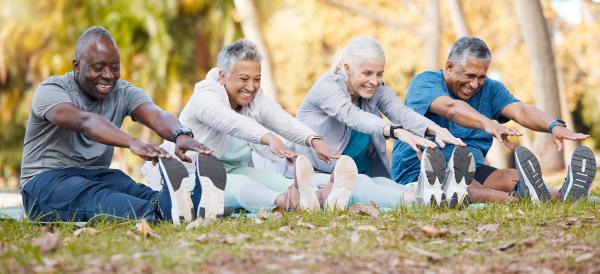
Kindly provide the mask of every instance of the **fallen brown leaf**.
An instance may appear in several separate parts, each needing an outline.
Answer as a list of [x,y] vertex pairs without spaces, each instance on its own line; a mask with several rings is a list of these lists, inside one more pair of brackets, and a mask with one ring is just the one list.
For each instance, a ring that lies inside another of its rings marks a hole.
[[516,244],[515,240],[510,242],[506,243],[496,247],[492,248],[492,251],[504,251],[509,249],[515,246]]
[[74,231],[73,235],[76,237],[80,237],[82,234],[95,235],[99,232],[98,231],[97,229],[84,227],[85,228],[81,228],[75,231]]
[[434,226],[421,226],[419,229],[428,237],[432,237],[430,238],[437,237],[442,237],[446,236],[449,232],[449,230],[445,228],[440,228],[442,229],[437,228]]
[[438,261],[444,258],[440,255],[439,254],[421,249],[415,247],[411,245],[407,245],[408,249],[412,250],[413,251],[418,254],[425,256],[430,260],[434,261]]
[[367,231],[376,232],[377,230],[377,228],[373,226],[369,225],[361,225],[356,228],[357,231]]
[[369,216],[374,219],[378,219],[380,216],[379,207],[374,203],[372,202],[365,205],[366,204],[355,204],[351,206],[350,211],[354,214]]
[[586,253],[579,256],[575,259],[575,262],[578,263],[589,260],[590,259],[594,257],[595,253],[591,252],[587,253]]
[[305,223],[301,221],[298,221],[298,226],[302,226],[307,228],[311,230],[316,229],[316,226],[310,223]]
[[210,239],[210,238],[207,234],[203,234],[195,238],[194,239],[194,240],[201,243],[205,243],[209,241]]
[[499,229],[499,224],[485,224],[487,225],[482,225],[476,228],[476,231],[479,232],[490,232],[497,231],[498,227]]
[[147,238],[161,238],[159,237],[161,236],[154,232],[146,220],[142,218],[138,224],[136,224],[136,229],[137,231],[142,237]]
[[39,248],[41,253],[46,253],[55,250],[60,246],[62,242],[61,239],[60,234],[61,233],[58,232],[54,233],[49,233],[41,237],[33,239],[31,243],[34,247],[35,246]]

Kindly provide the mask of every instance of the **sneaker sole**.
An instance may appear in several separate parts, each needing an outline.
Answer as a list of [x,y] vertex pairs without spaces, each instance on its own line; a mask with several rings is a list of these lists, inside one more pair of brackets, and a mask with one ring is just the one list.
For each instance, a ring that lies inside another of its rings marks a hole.
[[296,159],[296,165],[295,163],[296,173],[296,180],[300,196],[300,205],[301,209],[314,211],[315,210],[320,210],[320,204],[318,200],[317,196],[310,186],[311,181],[315,173],[312,164],[306,156],[300,155]]
[[529,150],[523,147],[518,147],[515,151],[516,163],[518,169],[529,191],[530,199],[536,203],[542,201],[551,201],[551,196],[543,180],[539,162],[534,154]]
[[166,181],[167,186],[169,190],[169,194],[171,201],[171,215],[173,224],[177,226],[184,222],[188,222],[193,220],[193,203],[192,203],[189,191],[184,184],[184,180],[189,177],[187,170],[183,164],[176,159],[172,158],[168,159],[162,158],[159,161],[159,167],[162,174],[167,176],[162,176]]
[[427,183],[422,184],[422,201],[425,206],[431,205],[440,206],[446,197],[442,190],[442,183],[444,179],[446,162],[438,147],[432,149],[428,148],[423,152],[428,154],[427,158],[428,161],[424,160],[420,163],[424,166],[425,176],[427,177]]
[[353,190],[356,185],[358,176],[357,166],[351,158],[347,156],[341,156],[337,161],[336,165],[333,172],[334,176],[333,188],[326,200],[325,207],[330,210],[344,210],[347,206]]
[[576,201],[587,196],[589,192],[590,187],[594,180],[597,166],[594,154],[589,148],[580,145],[574,152],[572,156],[568,172],[568,182],[569,184],[566,191],[567,195],[565,195],[564,200]]
[[196,216],[203,219],[215,219],[223,216],[224,212],[224,190],[226,186],[227,175],[223,165],[215,156],[210,155],[198,154],[196,161],[196,168],[202,191],[200,202]]
[[453,169],[454,176],[451,178],[446,178],[446,185],[444,185],[444,190],[446,197],[450,197],[448,201],[448,207],[453,208],[460,206],[464,206],[468,205],[468,194],[467,190],[474,178],[475,174],[475,163],[472,155],[466,147],[457,146],[454,151],[451,159],[450,159]]

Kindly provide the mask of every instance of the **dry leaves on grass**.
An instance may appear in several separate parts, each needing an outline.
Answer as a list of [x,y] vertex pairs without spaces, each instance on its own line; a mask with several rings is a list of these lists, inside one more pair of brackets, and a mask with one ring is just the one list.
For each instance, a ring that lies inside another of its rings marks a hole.
[[154,232],[146,220],[142,218],[138,224],[136,224],[136,230],[142,237],[147,238],[161,238],[159,237],[161,236]]
[[354,233],[353,231],[350,237],[350,242],[353,243],[357,243],[360,239],[360,235],[359,233],[355,231]]
[[432,238],[437,237],[443,237],[447,235],[448,235],[449,231],[447,228],[437,228],[434,226],[421,226],[419,229],[428,237]]
[[430,260],[433,261],[438,261],[444,258],[443,257],[443,256],[439,254],[421,249],[415,247],[411,245],[407,245],[408,249],[409,249],[420,255],[425,256]]
[[516,242],[514,241],[510,241],[512,242],[505,243],[496,247],[492,248],[492,251],[504,251],[509,249],[515,246],[516,244]]
[[476,231],[479,232],[494,232],[498,230],[499,226],[499,224],[485,224],[487,225],[482,225],[476,228]]
[[376,232],[378,229],[375,227],[371,225],[361,225],[356,228],[357,231],[365,231]]
[[95,235],[99,232],[97,229],[84,227],[84,228],[77,229],[77,230],[73,232],[73,234],[75,237],[79,237],[84,234],[91,235],[91,236]]
[[379,206],[375,203],[371,201],[370,201],[366,204],[355,204],[351,206],[350,211],[354,214],[369,216],[374,219],[378,219],[380,217]]
[[36,238],[32,239],[31,244],[39,248],[41,253],[46,253],[55,250],[59,248],[62,242],[59,231],[54,233],[48,233],[41,237]]
[[575,259],[575,261],[576,263],[580,263],[588,260],[593,258],[595,254],[596,253],[590,252],[588,253],[583,254],[579,256]]

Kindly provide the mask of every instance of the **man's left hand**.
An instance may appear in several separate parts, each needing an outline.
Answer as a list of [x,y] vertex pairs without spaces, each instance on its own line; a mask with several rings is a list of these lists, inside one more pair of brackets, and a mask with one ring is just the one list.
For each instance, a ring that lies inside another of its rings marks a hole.
[[183,161],[188,162],[193,162],[184,152],[191,151],[195,151],[202,154],[210,155],[213,151],[200,143],[190,136],[185,135],[181,135],[177,137],[176,142],[175,154]]
[[564,139],[576,141],[579,140],[583,140],[589,138],[589,135],[574,132],[563,126],[555,126],[552,130],[552,137],[558,151],[562,151],[563,146],[562,142]]

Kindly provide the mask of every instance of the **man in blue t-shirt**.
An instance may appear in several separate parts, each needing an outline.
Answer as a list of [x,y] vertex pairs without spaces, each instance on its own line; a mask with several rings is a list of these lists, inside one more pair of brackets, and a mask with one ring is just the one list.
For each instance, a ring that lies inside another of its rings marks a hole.
[[[439,71],[427,71],[416,76],[411,82],[406,95],[406,105],[443,127],[447,128],[454,136],[461,138],[466,143],[476,162],[475,183],[469,186],[468,193],[471,202],[493,201],[498,202],[511,202],[528,196],[535,200],[548,200],[552,197],[578,199],[586,195],[595,174],[595,161],[590,149],[583,147],[578,148],[574,154],[570,169],[578,168],[577,172],[586,175],[579,178],[570,177],[560,191],[549,191],[543,183],[539,163],[530,151],[522,147],[516,149],[517,169],[497,169],[484,163],[485,157],[491,146],[494,136],[510,149],[515,147],[506,137],[511,136],[521,136],[520,131],[500,124],[512,120],[531,130],[551,133],[558,150],[562,150],[562,139],[581,140],[590,136],[573,132],[566,128],[564,121],[549,119],[547,115],[536,107],[521,102],[513,96],[501,82],[485,77],[491,61],[491,54],[486,44],[480,39],[473,37],[463,37],[456,41],[450,53],[444,69]],[[396,141],[392,152],[392,176],[395,181],[405,184],[415,181],[419,173],[419,161],[415,152],[404,143]],[[441,150],[447,161],[450,157],[454,146],[449,145]]]

